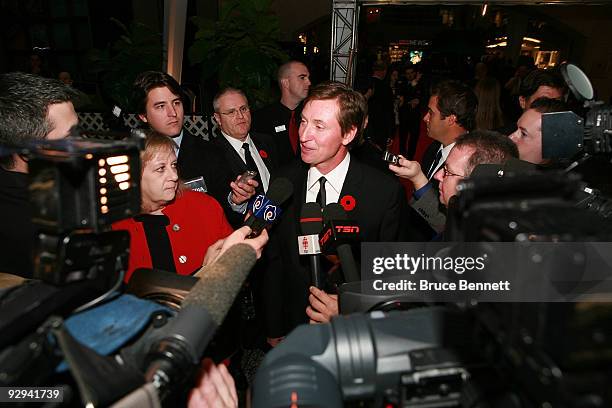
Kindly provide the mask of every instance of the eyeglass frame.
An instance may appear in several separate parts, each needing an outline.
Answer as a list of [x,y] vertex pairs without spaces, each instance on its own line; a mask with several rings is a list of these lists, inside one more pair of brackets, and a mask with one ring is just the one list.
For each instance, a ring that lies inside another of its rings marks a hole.
[[244,105],[236,109],[232,109],[226,112],[217,112],[219,113],[226,116],[236,117],[238,116],[238,112],[242,113],[242,115],[246,115],[250,110],[250,106],[248,105]]
[[468,177],[468,176],[456,174],[449,171],[446,163],[444,163],[444,164],[441,168],[441,169],[443,172],[443,177],[452,176],[454,176],[459,177],[464,179]]

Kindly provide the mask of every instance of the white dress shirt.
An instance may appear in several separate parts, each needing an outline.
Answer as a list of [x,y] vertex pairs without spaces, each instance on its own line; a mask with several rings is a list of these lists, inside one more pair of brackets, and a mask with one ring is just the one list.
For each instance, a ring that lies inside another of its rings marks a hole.
[[326,195],[326,205],[330,203],[337,203],[349,168],[350,160],[350,153],[347,152],[346,156],[339,165],[326,175],[321,174],[314,166],[309,168],[307,179],[306,203],[316,202],[320,187],[319,180],[323,175],[326,179],[325,187]]
[[257,170],[261,178],[263,184],[263,188],[264,192],[267,192],[269,185],[270,177],[270,173],[265,164],[259,153],[259,151],[248,134],[244,141],[241,141],[228,135],[221,131],[222,134],[234,149],[246,165],[245,153],[242,147],[243,143],[248,143],[251,155],[257,167]]

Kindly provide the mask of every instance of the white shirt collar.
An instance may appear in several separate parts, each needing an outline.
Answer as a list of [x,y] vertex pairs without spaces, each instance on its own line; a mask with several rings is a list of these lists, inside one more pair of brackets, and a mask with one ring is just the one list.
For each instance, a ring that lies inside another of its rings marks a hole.
[[172,139],[176,145],[175,150],[176,155],[178,156],[180,149],[181,144],[184,133],[183,129],[181,129],[181,131],[178,136],[177,136],[173,138]]
[[306,202],[316,201],[316,195],[314,192],[318,193],[319,187],[318,181],[322,175],[326,178],[326,182],[327,202],[329,203],[338,201],[350,164],[350,154],[348,151],[345,157],[332,171],[325,175],[324,175],[314,166],[309,168],[307,180],[307,193],[313,192],[315,198]]
[[221,131],[221,133],[234,149],[244,158],[244,153],[242,147],[243,143],[248,143],[251,149],[255,148],[251,140],[250,135],[247,135],[246,139],[244,141],[240,141],[240,140],[230,136]]

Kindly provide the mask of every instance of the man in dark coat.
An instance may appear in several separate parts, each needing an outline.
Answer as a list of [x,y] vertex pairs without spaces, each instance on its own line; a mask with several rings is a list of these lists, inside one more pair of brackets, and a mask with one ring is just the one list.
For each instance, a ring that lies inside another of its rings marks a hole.
[[394,178],[361,163],[349,154],[349,147],[361,132],[367,110],[365,99],[361,94],[338,82],[328,82],[313,88],[304,105],[300,130],[301,158],[305,164],[297,164],[279,174],[293,182],[294,192],[290,202],[278,225],[272,232],[268,254],[271,262],[264,278],[266,325],[268,341],[273,347],[291,330],[297,325],[308,321],[307,311],[310,281],[308,260],[298,254],[299,217],[303,203],[318,202],[323,206],[332,203],[341,203],[349,217],[359,224],[362,241],[399,241],[404,235],[404,213],[406,202],[401,185]]
[[305,64],[298,61],[290,61],[279,67],[277,77],[281,95],[280,100],[253,113],[253,131],[272,135],[277,146],[279,164],[284,165],[300,159],[298,134],[301,117],[302,101],[306,98],[311,84],[309,71]]

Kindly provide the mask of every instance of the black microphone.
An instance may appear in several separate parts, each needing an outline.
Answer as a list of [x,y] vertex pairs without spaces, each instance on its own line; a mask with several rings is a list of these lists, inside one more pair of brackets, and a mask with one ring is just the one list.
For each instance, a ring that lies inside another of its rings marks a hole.
[[336,203],[333,203],[326,206],[323,210],[324,229],[320,234],[320,243],[323,254],[337,254],[340,259],[340,261],[346,282],[360,281],[360,274],[351,250],[350,243],[358,241],[360,229],[358,225],[353,221],[349,220],[342,206]]
[[321,269],[321,263],[319,254],[321,253],[319,242],[319,234],[323,227],[321,206],[318,203],[312,202],[303,205],[300,215],[300,220],[301,234],[298,238],[298,246],[299,254],[309,256],[311,272],[311,284],[320,289],[322,288]]
[[281,205],[293,194],[293,184],[287,179],[282,177],[273,180],[268,188],[267,195],[259,194],[252,198],[249,205],[250,215],[243,223],[251,228],[252,232],[248,237],[255,237],[259,235],[263,229],[273,224],[279,218],[282,213]]
[[214,264],[203,267],[198,274],[201,278],[193,287],[183,301],[181,310],[153,342],[145,360],[146,373],[144,378],[155,384],[162,398],[170,391],[173,384],[180,383],[190,368],[199,363],[204,350],[225,317],[248,274],[256,262],[256,251],[247,244],[236,244],[228,249]]

